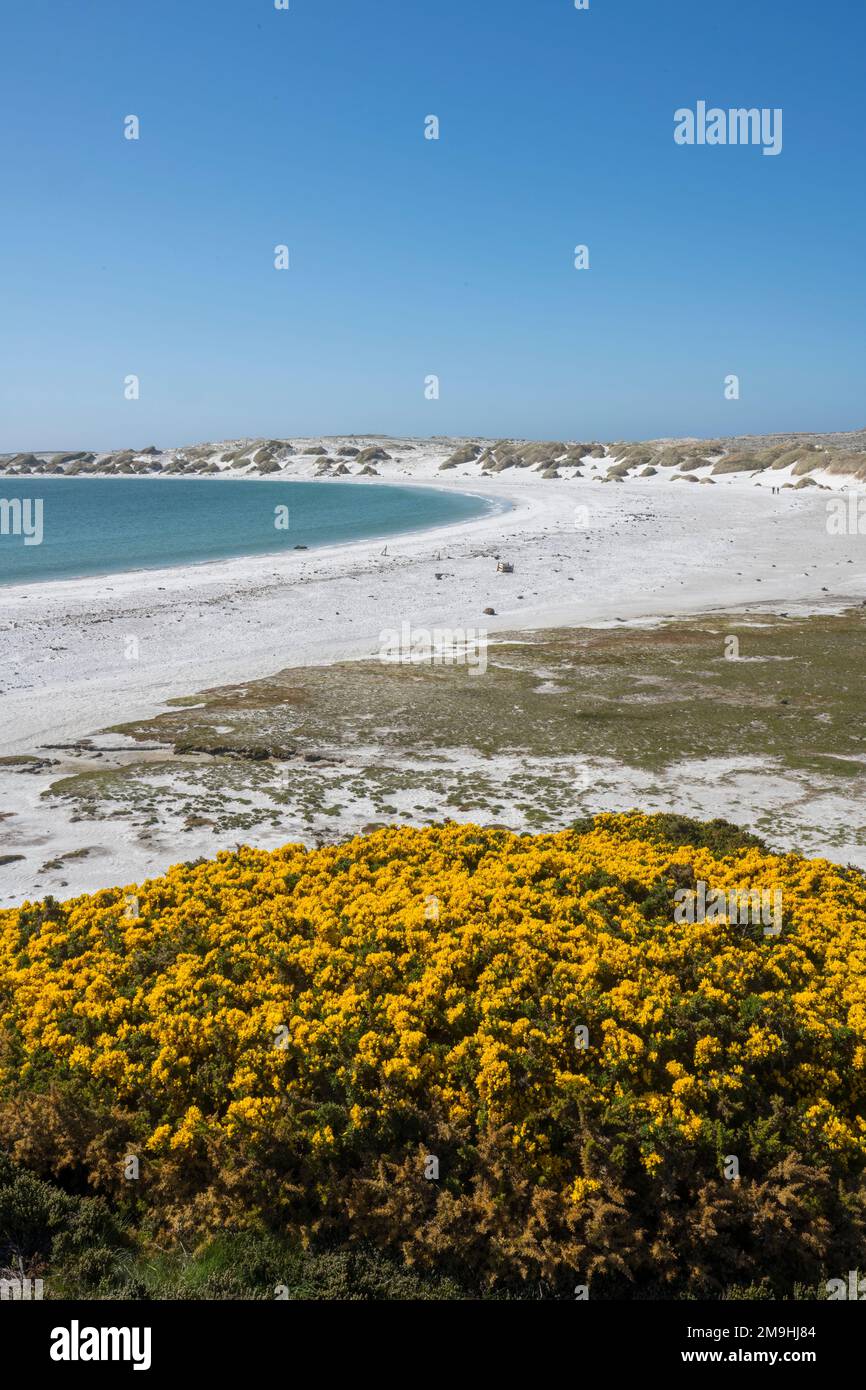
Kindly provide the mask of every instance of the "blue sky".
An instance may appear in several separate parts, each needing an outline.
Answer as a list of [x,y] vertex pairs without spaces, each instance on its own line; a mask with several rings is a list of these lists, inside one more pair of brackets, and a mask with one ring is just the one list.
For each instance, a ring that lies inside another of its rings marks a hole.
[[[268,0],[97,0],[35,4],[4,6],[0,68],[3,210],[0,228],[0,450],[165,445],[236,436],[358,432],[606,439],[865,427],[866,203],[862,61],[866,45],[866,8],[853,0],[592,0],[586,12],[563,0],[293,0],[287,13]],[[752,147],[679,147],[673,141],[674,111],[703,99],[714,105],[783,108],[784,151],[775,159]],[[274,245],[290,246],[291,270],[273,270]],[[576,243],[590,246],[590,271],[572,268]],[[123,118],[140,116],[141,140],[123,139]],[[124,400],[124,377],[140,376],[140,400]],[[441,119],[439,142],[423,139],[428,114]],[[740,400],[724,399],[727,374],[740,376]],[[424,379],[439,375],[440,399],[425,400]]]

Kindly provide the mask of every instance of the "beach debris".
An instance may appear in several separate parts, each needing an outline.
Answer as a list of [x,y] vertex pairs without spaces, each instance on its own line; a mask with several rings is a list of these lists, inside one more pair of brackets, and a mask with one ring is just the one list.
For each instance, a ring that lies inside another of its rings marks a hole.
[[499,561],[496,566],[497,572],[509,574],[514,573],[514,567],[512,563],[504,561]]
[[482,612],[486,615],[495,615],[496,610],[492,607],[485,607]]

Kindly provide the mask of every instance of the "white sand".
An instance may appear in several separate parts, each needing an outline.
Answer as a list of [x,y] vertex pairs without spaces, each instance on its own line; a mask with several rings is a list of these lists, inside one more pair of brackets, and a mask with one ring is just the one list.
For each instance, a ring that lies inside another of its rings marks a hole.
[[[155,714],[169,697],[189,695],[209,686],[264,676],[285,667],[365,656],[378,651],[381,630],[402,624],[484,627],[489,631],[612,622],[768,602],[816,607],[866,597],[866,548],[861,537],[827,535],[825,491],[773,493],[738,474],[714,487],[671,481],[667,475],[615,484],[573,479],[541,481],[531,470],[514,469],[487,479],[436,470],[452,446],[446,442],[418,450],[399,464],[378,464],[382,479],[357,479],[358,486],[419,482],[507,501],[512,510],[434,531],[390,539],[385,557],[381,540],[305,551],[0,589],[0,653],[3,675],[1,753],[34,752],[40,744],[70,741],[126,719]],[[316,460],[293,462],[289,477],[311,476]],[[514,564],[514,574],[497,574],[493,557],[499,553]],[[128,660],[129,638],[138,639],[138,660]]]
[[[415,449],[408,460],[377,465],[382,479],[358,479],[358,486],[424,483],[508,502],[511,510],[429,532],[382,541],[192,566],[1,588],[2,719],[0,753],[31,753],[93,734],[115,723],[159,713],[167,699],[267,675],[283,668],[372,655],[379,650],[381,631],[402,625],[486,628],[489,633],[555,626],[649,621],[669,615],[767,605],[785,612],[833,611],[866,597],[866,548],[862,537],[827,535],[826,493],[813,489],[776,494],[742,475],[725,475],[714,487],[671,481],[669,473],[618,484],[572,478],[544,480],[527,468],[483,478],[468,468],[438,473],[438,464],[454,447],[443,441]],[[0,902],[7,905],[33,891],[35,868],[53,855],[95,843],[92,826],[71,823],[59,804],[40,797],[64,769],[60,767],[34,775],[0,768],[0,827],[4,853],[23,853],[25,861],[4,866]],[[39,893],[60,888],[59,896],[113,882],[131,882],[192,854],[221,848],[207,833],[132,842],[128,825],[102,825],[99,854],[38,881]],[[311,477],[316,459],[292,461],[289,477]],[[624,805],[641,788],[622,768]],[[496,573],[497,554],[513,563],[514,574]],[[281,835],[251,837],[258,843],[291,839],[290,829]],[[138,640],[139,660],[126,659],[130,637]],[[585,472],[604,473],[609,460]]]

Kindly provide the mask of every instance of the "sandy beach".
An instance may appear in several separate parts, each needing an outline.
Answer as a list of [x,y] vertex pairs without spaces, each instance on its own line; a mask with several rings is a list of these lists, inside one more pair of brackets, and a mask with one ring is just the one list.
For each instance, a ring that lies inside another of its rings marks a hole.
[[[254,681],[291,668],[319,667],[376,656],[386,629],[447,627],[485,630],[494,645],[507,634],[557,629],[651,625],[677,615],[756,611],[831,615],[866,600],[866,555],[861,537],[828,535],[825,491],[777,491],[789,476],[778,472],[764,486],[739,474],[703,488],[660,476],[614,483],[600,481],[610,460],[588,465],[583,478],[543,479],[525,468],[488,478],[438,467],[454,445],[446,440],[380,467],[380,477],[356,479],[358,487],[378,487],[390,481],[469,492],[501,504],[501,509],[469,522],[393,538],[299,552],[3,588],[0,645],[4,673],[0,754],[37,760],[0,769],[0,809],[6,846],[21,858],[3,865],[3,903],[32,891],[34,862],[87,851],[86,861],[67,863],[38,879],[39,892],[54,884],[64,893],[157,871],[182,855],[170,816],[163,834],[132,845],[124,823],[100,825],[98,841],[49,791],[58,777],[81,766],[81,753],[67,747],[115,725],[158,715],[172,699],[192,699],[208,688]],[[647,799],[646,778],[624,772],[597,804]],[[183,837],[182,851],[213,852],[223,842],[211,831]],[[694,809],[724,810],[724,794],[707,784],[706,795],[693,796]],[[276,843],[305,832],[289,815],[283,828],[251,837]],[[311,478],[315,460],[297,460],[286,476]],[[123,736],[96,737],[94,748],[123,749]],[[827,487],[847,488],[846,479],[827,478]],[[510,574],[496,571],[499,557],[514,567]]]
[[[631,621],[770,603],[809,609],[866,598],[866,555],[861,537],[827,535],[825,492],[778,492],[738,476],[710,489],[657,478],[608,485],[590,478],[542,481],[526,470],[479,480],[437,472],[450,448],[422,450],[398,471],[383,467],[381,479],[357,478],[357,486],[376,487],[390,481],[464,491],[506,504],[508,509],[470,522],[389,540],[365,542],[310,551],[3,588],[0,653],[4,675],[0,754],[13,754],[91,734],[111,723],[155,713],[165,701],[215,684],[259,678],[279,669],[373,655],[383,630],[402,624],[483,627],[489,632]],[[495,572],[499,554],[515,566],[512,575]],[[296,464],[287,477],[312,477],[312,467]],[[137,638],[138,659],[126,658],[131,637]]]

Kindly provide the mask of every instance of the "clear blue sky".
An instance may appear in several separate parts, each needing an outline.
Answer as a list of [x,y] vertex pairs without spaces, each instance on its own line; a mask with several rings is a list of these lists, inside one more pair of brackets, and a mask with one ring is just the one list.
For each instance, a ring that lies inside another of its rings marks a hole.
[[[0,85],[3,209],[0,225],[0,450],[166,445],[233,436],[357,432],[611,438],[866,427],[866,165],[863,68],[866,10],[859,0],[594,0],[581,12],[568,0],[296,0],[282,13],[268,0],[58,0],[50,5],[9,0],[0,19]],[[703,100],[722,107],[782,107],[785,148],[775,159],[754,148],[682,148],[673,143],[674,110]],[[290,246],[292,269],[273,270],[273,246]],[[574,271],[575,244],[590,245],[591,270]],[[123,139],[124,116],[140,116],[140,141]],[[723,399],[727,373],[741,377],[740,401]],[[422,138],[427,114],[441,119],[439,143]],[[142,398],[124,401],[123,379],[138,374]],[[424,378],[440,375],[440,400],[424,400]]]

